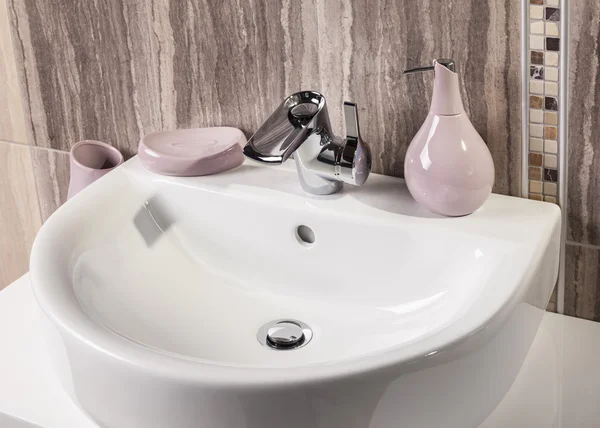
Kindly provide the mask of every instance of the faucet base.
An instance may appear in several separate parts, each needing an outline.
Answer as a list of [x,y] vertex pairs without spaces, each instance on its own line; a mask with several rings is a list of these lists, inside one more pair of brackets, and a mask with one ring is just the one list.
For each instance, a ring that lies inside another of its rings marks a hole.
[[327,179],[309,171],[303,166],[300,157],[296,154],[294,157],[301,185],[306,192],[317,195],[327,195],[339,192],[343,187],[343,182],[339,181],[332,181],[331,179]]

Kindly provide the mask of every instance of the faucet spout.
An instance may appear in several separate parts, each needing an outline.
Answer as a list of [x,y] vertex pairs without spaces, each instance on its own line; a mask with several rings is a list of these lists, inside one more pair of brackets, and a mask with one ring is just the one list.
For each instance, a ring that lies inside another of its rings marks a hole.
[[331,134],[324,97],[316,92],[307,91],[297,93],[287,97],[284,101],[252,136],[244,149],[244,153],[249,157],[260,162],[276,164],[281,164],[306,140],[315,132]]
[[[335,137],[332,132],[325,99],[320,93],[312,91],[302,91],[287,97],[283,102],[248,141],[243,153],[251,159],[263,163],[276,165],[285,162],[293,153],[301,184],[305,191],[314,194],[330,194],[341,190],[344,182],[357,185],[363,184],[371,168],[371,158],[368,146],[360,137],[356,105],[351,103],[345,103],[346,120],[349,133],[348,139],[341,140]],[[354,120],[349,126],[346,105],[354,106],[351,116]],[[358,162],[360,171],[355,167]]]

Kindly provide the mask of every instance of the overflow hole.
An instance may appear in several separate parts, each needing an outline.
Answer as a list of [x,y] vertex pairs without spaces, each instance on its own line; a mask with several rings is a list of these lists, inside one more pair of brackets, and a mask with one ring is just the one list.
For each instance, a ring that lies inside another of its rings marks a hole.
[[296,237],[301,244],[307,246],[311,246],[315,241],[315,235],[312,229],[305,225],[301,225],[296,228]]

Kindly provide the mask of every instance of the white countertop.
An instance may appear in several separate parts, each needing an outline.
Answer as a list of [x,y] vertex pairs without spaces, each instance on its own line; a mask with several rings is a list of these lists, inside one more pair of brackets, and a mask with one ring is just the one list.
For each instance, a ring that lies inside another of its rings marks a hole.
[[[596,428],[600,426],[600,324],[551,313],[547,313],[518,377],[505,398],[480,428],[526,427],[531,428]],[[37,426],[45,428],[99,428],[89,419],[71,402],[60,386],[45,355],[39,320],[43,316],[37,306],[25,275],[0,293],[0,428],[29,428]]]

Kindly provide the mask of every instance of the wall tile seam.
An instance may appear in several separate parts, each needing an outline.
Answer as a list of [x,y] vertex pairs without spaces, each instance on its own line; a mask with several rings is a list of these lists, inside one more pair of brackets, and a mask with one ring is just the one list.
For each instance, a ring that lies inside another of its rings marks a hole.
[[2,143],[27,147],[33,150],[39,150],[43,151],[44,150],[57,153],[69,155],[68,151],[61,150],[47,147],[31,145],[27,143],[23,143],[10,140],[8,140],[0,138],[0,143]]
[[600,250],[600,245],[587,244],[587,243],[580,242],[568,240],[566,242],[567,247],[568,246],[575,246],[593,250]]
[[69,155],[71,153],[68,151],[57,149],[47,147],[37,146],[29,146],[34,150],[39,150],[46,151],[63,154]]
[[0,143],[13,144],[13,145],[26,146],[30,146],[27,142],[23,142],[17,141],[10,139],[0,137]]

